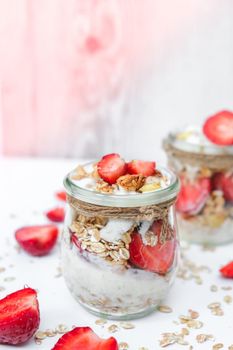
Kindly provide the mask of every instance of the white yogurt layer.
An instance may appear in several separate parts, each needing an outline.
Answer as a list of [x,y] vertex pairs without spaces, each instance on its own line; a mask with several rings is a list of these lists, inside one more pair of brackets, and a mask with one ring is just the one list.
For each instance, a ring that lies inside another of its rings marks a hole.
[[185,130],[181,132],[176,134],[176,136],[178,140],[182,140],[195,145],[206,145],[208,146],[213,145],[206,137],[203,132],[201,127],[196,126],[188,126]]
[[[95,164],[88,164],[83,166],[83,167],[87,174],[87,176],[83,178],[78,180],[74,178],[72,178],[72,182],[79,187],[90,190],[91,191],[95,191],[97,186],[97,183],[98,179],[92,178],[90,174],[94,171],[93,165]],[[153,192],[166,188],[170,185],[170,183],[171,179],[167,176],[162,176],[157,175],[153,176],[150,176],[146,178],[146,180],[145,184],[154,184],[158,185],[153,190],[152,188]],[[123,195],[134,195],[132,194],[143,195],[139,192],[133,191],[128,191],[122,187],[117,184],[115,184],[113,188],[112,194]]]
[[[114,267],[104,262],[99,258],[92,255],[94,260],[90,262],[80,255],[75,246],[71,247],[64,242],[62,246],[62,265],[64,277],[69,288],[75,299],[94,310],[107,313],[109,312],[120,316],[127,313],[137,313],[159,304],[166,295],[175,276],[175,268],[169,275],[163,276],[150,272],[136,269],[122,269],[119,267]],[[103,305],[99,302],[102,300],[107,301]]]
[[183,130],[179,132],[174,133],[174,138],[173,143],[174,141],[174,146],[180,149],[187,151],[196,151],[208,154],[233,154],[233,146],[220,146],[213,143],[205,136],[203,132],[201,127],[191,125],[187,127]]
[[109,219],[109,220],[105,226],[100,230],[100,237],[105,240],[109,242],[115,242],[121,239],[122,234],[126,233],[129,229],[133,226],[134,222],[133,220],[119,219]]

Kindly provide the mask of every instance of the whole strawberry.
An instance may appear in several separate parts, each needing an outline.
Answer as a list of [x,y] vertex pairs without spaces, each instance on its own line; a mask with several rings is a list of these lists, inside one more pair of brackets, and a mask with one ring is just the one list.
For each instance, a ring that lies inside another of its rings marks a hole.
[[30,288],[27,288],[20,290],[13,293],[0,300],[0,343],[10,344],[14,345],[23,343],[30,339],[39,327],[40,320],[39,307],[37,299],[37,294],[35,290]]

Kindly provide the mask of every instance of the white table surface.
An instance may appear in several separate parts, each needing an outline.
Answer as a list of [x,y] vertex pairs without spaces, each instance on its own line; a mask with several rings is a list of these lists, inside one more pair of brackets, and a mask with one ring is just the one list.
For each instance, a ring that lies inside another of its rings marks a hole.
[[[95,325],[96,318],[84,310],[71,297],[62,277],[56,277],[59,264],[59,246],[47,257],[31,257],[22,251],[18,252],[14,234],[15,229],[25,225],[37,224],[48,222],[43,213],[57,204],[54,193],[62,188],[62,180],[65,174],[78,163],[73,160],[29,159],[0,159],[0,267],[5,267],[5,271],[0,273],[0,286],[5,288],[0,294],[1,298],[10,293],[22,288],[26,285],[39,290],[38,294],[41,316],[40,330],[53,329],[61,322],[71,328],[72,325],[92,327],[100,337],[110,337],[107,327],[118,322],[109,321],[105,327]],[[233,295],[233,290],[227,291],[221,289],[222,286],[233,286],[233,280],[226,280],[221,278],[218,272],[220,266],[233,259],[233,245],[219,247],[213,251],[204,251],[200,246],[194,246],[184,250],[186,257],[198,265],[207,265],[212,272],[201,271],[200,274],[203,280],[203,284],[197,284],[193,279],[189,280],[177,279],[168,297],[163,303],[172,307],[173,312],[168,314],[157,312],[143,319],[132,321],[135,326],[133,330],[121,330],[113,334],[119,342],[123,341],[129,344],[129,349],[138,350],[141,345],[151,350],[160,349],[159,340],[163,332],[179,332],[184,325],[174,323],[180,315],[187,315],[190,308],[201,313],[199,318],[205,325],[200,329],[190,329],[190,335],[185,338],[196,349],[211,350],[214,343],[223,343],[226,350],[233,342],[233,304],[226,304],[223,300],[225,295]],[[47,338],[38,346],[33,339],[19,348],[49,350],[55,344],[59,336]],[[207,306],[209,302],[221,301],[225,316],[213,316]],[[198,344],[196,340],[196,334],[214,334],[216,341],[209,341],[203,344]],[[175,344],[167,348],[176,350],[183,349],[188,347]],[[214,284],[218,286],[218,292],[211,292],[209,287]],[[0,345],[1,349],[11,350],[16,347]]]

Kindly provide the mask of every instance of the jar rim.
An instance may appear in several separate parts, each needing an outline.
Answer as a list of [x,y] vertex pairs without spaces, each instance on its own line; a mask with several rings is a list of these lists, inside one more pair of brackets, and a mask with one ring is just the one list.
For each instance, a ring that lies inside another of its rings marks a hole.
[[217,156],[226,155],[233,155],[233,146],[224,146],[212,144],[196,144],[188,142],[184,140],[180,140],[176,138],[177,132],[171,132],[165,137],[164,142],[171,145],[172,146],[177,149],[185,152],[196,153],[206,155],[219,155]]
[[[180,188],[180,182],[177,176],[171,170],[164,167],[157,167],[157,169],[167,176],[168,176],[170,180],[170,184],[165,188],[159,189],[155,191],[140,193],[130,193],[123,194],[103,193],[96,191],[84,188],[80,186],[73,182],[71,177],[75,170],[75,169],[68,173],[64,180],[64,186],[66,190],[67,194],[81,201],[102,206],[117,207],[137,207],[163,203],[176,198]],[[85,166],[89,165],[95,162],[90,162],[83,165]]]

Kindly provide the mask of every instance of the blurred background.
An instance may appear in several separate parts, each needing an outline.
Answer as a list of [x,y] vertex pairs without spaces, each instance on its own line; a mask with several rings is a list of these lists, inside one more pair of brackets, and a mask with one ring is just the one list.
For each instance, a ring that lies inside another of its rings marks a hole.
[[221,109],[233,109],[233,0],[62,0],[0,0],[0,154],[11,156],[76,157],[94,157],[114,151],[131,158],[161,159],[160,143],[163,137],[171,130],[189,124],[202,123],[205,117]]

